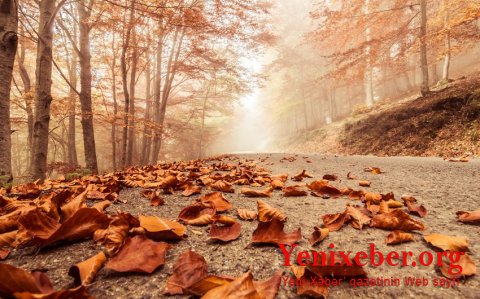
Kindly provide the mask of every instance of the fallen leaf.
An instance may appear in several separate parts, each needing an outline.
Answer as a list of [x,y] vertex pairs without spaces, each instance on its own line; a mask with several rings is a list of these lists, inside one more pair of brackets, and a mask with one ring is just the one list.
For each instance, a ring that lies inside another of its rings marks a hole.
[[427,215],[427,211],[425,207],[423,205],[419,205],[414,203],[410,201],[406,201],[405,204],[407,208],[410,213],[414,213],[423,218],[424,217]]
[[161,196],[159,191],[157,191],[148,189],[142,191],[141,194],[143,196],[150,200],[150,205],[156,207],[160,205],[164,205],[165,203],[164,199]]
[[26,292],[34,294],[46,294],[54,292],[53,287],[47,275],[41,272],[28,272],[22,269],[6,264],[0,263],[0,296],[6,298],[13,298],[15,293],[21,293]]
[[187,197],[197,194],[201,194],[202,187],[195,185],[188,185],[184,190],[182,193],[182,196]]
[[449,236],[436,233],[424,236],[425,240],[433,246],[441,249],[445,251],[465,252],[469,251],[468,246],[468,240],[463,237],[459,237]]
[[234,189],[231,184],[222,180],[219,180],[209,185],[211,189],[227,193],[234,193]]
[[305,296],[313,298],[327,298],[328,294],[328,287],[319,283],[310,283],[313,281],[318,281],[319,277],[308,269],[304,269],[304,275],[305,283],[298,284],[297,287],[296,294],[299,296]]
[[338,178],[338,176],[331,174],[326,174],[321,178],[324,180],[332,181],[336,181]]
[[111,202],[109,200],[105,200],[100,202],[99,202],[92,205],[92,208],[94,208],[98,210],[100,212],[105,212],[103,211],[111,205]]
[[156,242],[148,239],[144,236],[139,235],[132,238],[127,238],[124,244],[118,253],[109,259],[105,265],[105,269],[110,269],[119,272],[152,273],[160,266],[164,265],[167,252],[170,246],[169,244],[162,242]]
[[282,270],[277,270],[272,277],[263,281],[255,281],[253,282],[256,290],[264,299],[273,299],[277,297],[278,290],[280,286],[282,275],[284,271]]
[[274,219],[276,219],[280,221],[285,221],[287,220],[287,216],[281,211],[271,206],[265,202],[261,200],[257,200],[258,217],[259,221],[264,222],[268,222]]
[[346,208],[345,212],[349,217],[349,222],[352,227],[359,230],[363,229],[363,226],[370,223],[371,219],[368,215],[366,215],[364,211],[358,208],[348,205]]
[[297,279],[301,279],[304,275],[305,274],[306,266],[291,265],[290,268],[292,272]]
[[316,193],[318,197],[329,196],[327,197],[335,198],[339,197],[343,194],[342,193],[338,188],[328,185],[329,184],[324,182],[326,181],[314,181],[306,186]]
[[459,211],[456,213],[458,218],[458,221],[466,223],[469,223],[480,224],[480,210],[478,210],[471,212]]
[[232,281],[210,290],[201,298],[206,299],[218,299],[216,298],[229,299],[243,298],[254,299],[264,299],[265,297],[261,296],[257,291],[254,284],[253,280],[253,276],[251,272],[247,272],[247,273]]
[[367,167],[369,168],[365,168],[364,171],[367,172],[371,172],[373,174],[379,174],[383,173],[379,167]]
[[246,209],[237,209],[237,213],[239,218],[243,220],[247,220],[249,221],[257,219],[258,214],[256,213],[258,212],[248,210]]
[[188,220],[183,220],[183,223],[187,224],[185,225],[198,226],[205,226],[214,223],[213,216],[208,214],[204,214],[194,219]]
[[331,214],[327,214],[322,216],[323,223],[325,227],[329,229],[330,232],[332,232],[340,230],[346,222],[347,224],[350,219],[350,216],[348,215],[346,211],[342,213]]
[[210,208],[212,208],[219,212],[229,211],[232,207],[232,205],[225,197],[222,192],[213,192],[205,195],[198,199],[199,202],[204,206]]
[[27,292],[19,292],[15,293],[15,298],[20,299],[94,299],[95,297],[89,294],[85,286],[79,286],[79,287],[72,289],[54,291],[54,292],[47,294],[34,294]]
[[166,289],[164,293],[170,295],[179,295],[188,293],[188,289],[196,283],[207,277],[208,273],[208,269],[207,264],[204,258],[200,255],[190,250],[187,250],[180,255],[177,260],[173,268],[173,273],[168,279],[166,285]]
[[352,180],[358,179],[357,178],[357,176],[352,175],[351,172],[348,172],[347,175],[347,179]]
[[281,190],[285,185],[285,183],[283,181],[279,180],[272,180],[270,184],[271,188],[275,189],[279,189]]
[[128,234],[131,229],[140,225],[139,220],[138,220],[130,214],[126,213],[119,213],[113,217],[106,229],[100,229],[94,232],[94,241],[104,246],[109,255],[113,255],[119,250]]
[[202,296],[209,291],[215,288],[229,283],[234,280],[234,278],[217,276],[215,275],[209,275],[207,276],[201,280],[195,283],[190,287],[188,288],[187,293],[190,294],[197,296]]
[[253,233],[252,238],[251,244],[291,244],[295,243],[301,239],[301,230],[299,227],[297,230],[290,233],[285,233],[283,230],[284,226],[283,222],[277,219],[273,219],[269,222],[259,222],[257,227]]
[[0,247],[4,246],[7,247],[13,247],[14,244],[16,240],[17,230],[9,232],[1,234],[0,235]]
[[370,181],[363,180],[358,182],[359,186],[366,187],[370,187],[371,183]]
[[228,216],[222,215],[214,215],[212,218],[213,222],[216,223],[227,225],[232,225],[236,223],[237,223],[236,220]]
[[154,240],[180,240],[184,238],[186,227],[179,223],[174,221],[172,221],[155,216],[144,216],[139,216],[140,226],[144,228],[146,233],[146,236]]
[[270,197],[273,190],[270,186],[269,188],[262,190],[255,190],[247,188],[242,188],[240,193],[247,197]]
[[307,170],[304,170],[302,171],[296,175],[292,177],[292,180],[295,181],[301,181],[305,178],[310,178],[314,177],[312,176],[305,171]]
[[300,191],[299,186],[287,186],[282,189],[284,197],[294,197],[303,196],[307,196],[308,194],[305,190],[301,190]]
[[101,268],[106,260],[106,255],[101,251],[94,256],[71,267],[68,272],[68,275],[74,278],[74,283],[76,286],[83,285],[88,285],[93,282],[96,274]]
[[5,260],[9,255],[11,251],[8,249],[4,248],[0,248],[0,260]]
[[[441,264],[440,269],[441,273],[446,277],[450,279],[461,279],[459,278],[475,275],[477,269],[475,264],[473,260],[470,255],[466,254],[461,255],[458,261],[453,264],[451,260],[447,259]],[[461,271],[456,267],[462,267]]]
[[373,215],[370,225],[372,227],[379,228],[389,230],[400,230],[405,231],[420,230],[424,230],[425,228],[424,224],[409,217],[407,213],[401,210],[397,209],[389,213]]
[[389,245],[393,245],[407,242],[414,241],[414,237],[412,234],[400,231],[401,230],[395,230],[388,235],[386,239],[386,244]]
[[337,278],[352,277],[363,277],[367,276],[367,274],[361,265],[356,262],[354,258],[350,258],[350,264],[337,252],[335,252],[334,257],[334,263],[332,264],[331,258],[327,259],[326,258],[321,261],[316,265],[311,264],[307,265],[307,269],[319,277],[333,277]]
[[329,233],[329,229],[327,228],[322,228],[314,227],[314,231],[308,240],[311,246],[314,246],[318,243],[322,241],[327,237]]
[[211,216],[215,215],[216,211],[214,208],[209,208],[199,203],[197,203],[192,205],[185,207],[182,209],[177,217],[178,220],[187,221],[193,220],[203,215],[211,215]]
[[232,241],[238,239],[241,233],[241,225],[238,223],[234,223],[234,224],[230,226],[226,225],[220,226],[213,224],[211,225],[209,235],[211,239],[226,242]]

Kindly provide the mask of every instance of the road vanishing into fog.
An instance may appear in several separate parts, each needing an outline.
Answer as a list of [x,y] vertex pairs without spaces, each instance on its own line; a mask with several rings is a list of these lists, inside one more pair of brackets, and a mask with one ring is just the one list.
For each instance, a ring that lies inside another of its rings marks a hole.
[[[480,266],[480,226],[462,224],[456,220],[456,211],[472,211],[480,208],[480,160],[473,160],[467,163],[454,163],[435,158],[350,156],[344,157],[316,155],[250,154],[231,157],[224,162],[237,163],[241,159],[253,159],[275,174],[288,173],[291,177],[304,169],[315,178],[305,179],[302,183],[321,178],[326,174],[336,174],[340,179],[332,184],[339,187],[361,188],[356,180],[346,180],[348,171],[360,179],[371,181],[371,187],[363,189],[373,192],[385,193],[393,192],[398,200],[404,194],[415,196],[428,210],[427,216],[419,220],[425,223],[427,230],[415,234],[415,241],[388,247],[384,241],[389,232],[368,227],[358,231],[347,225],[337,232],[331,232],[328,238],[314,248],[309,245],[307,239],[315,227],[322,224],[321,215],[344,212],[346,204],[361,204],[344,197],[333,199],[325,199],[311,196],[283,198],[282,192],[276,190],[272,196],[263,200],[286,213],[288,217],[284,231],[289,232],[300,227],[303,237],[295,252],[307,250],[328,251],[328,244],[334,244],[337,250],[357,252],[369,250],[369,244],[373,243],[378,251],[386,253],[393,251],[412,251],[416,256],[423,251],[435,251],[423,240],[422,235],[437,233],[468,238],[470,251],[476,264]],[[168,254],[165,266],[151,275],[122,275],[108,274],[104,271],[99,273],[90,289],[92,294],[101,298],[161,298],[166,279],[171,274],[174,263],[179,254],[188,248],[192,248],[207,259],[210,274],[237,276],[252,270],[255,279],[266,279],[279,269],[289,270],[283,265],[284,257],[277,246],[255,246],[246,249],[257,223],[242,221],[242,233],[239,239],[226,244],[208,243],[207,227],[188,227],[188,239],[174,245]],[[443,288],[433,286],[433,279],[442,277],[433,265],[425,267],[419,266],[395,267],[384,265],[379,267],[365,266],[369,278],[400,278],[401,286],[376,286],[352,288],[347,282],[329,289],[329,298],[480,298],[480,275],[471,277],[457,287]],[[67,275],[69,267],[95,254],[98,249],[92,241],[58,247],[32,255],[21,256],[14,252],[8,262],[27,269],[48,269],[48,274],[57,288],[68,286],[71,280]],[[126,189],[119,196],[128,203],[112,205],[108,211],[122,210],[137,215],[154,215],[174,219],[181,209],[195,199],[182,197],[178,194],[165,196],[166,205],[153,208],[140,194],[140,190]],[[226,214],[236,218],[236,208],[256,209],[256,199],[243,197],[238,190],[233,194],[225,194],[235,208]],[[404,277],[415,277],[426,278],[430,283],[426,286],[404,286]],[[277,298],[295,298],[295,288],[282,283]],[[364,173],[364,167],[381,167],[382,174]],[[297,183],[288,179],[287,184],[292,185]],[[281,159],[289,156],[292,162]]]

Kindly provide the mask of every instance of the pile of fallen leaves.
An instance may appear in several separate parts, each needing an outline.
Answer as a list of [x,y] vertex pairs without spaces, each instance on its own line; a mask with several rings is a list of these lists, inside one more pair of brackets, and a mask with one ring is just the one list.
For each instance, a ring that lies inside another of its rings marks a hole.
[[[259,199],[256,211],[237,209],[238,220],[223,214],[235,207],[226,197],[235,191],[234,186],[239,186],[244,197],[268,198],[275,192],[281,192],[286,198],[311,195],[331,200],[343,196],[353,200],[342,213],[322,215],[323,226],[315,229],[308,239],[312,246],[326,239],[329,233],[338,231],[346,224],[360,230],[367,226],[392,231],[386,238],[387,244],[396,244],[415,240],[410,231],[423,230],[426,225],[411,216],[424,217],[428,211],[411,196],[403,196],[399,202],[392,193],[383,194],[332,186],[339,176],[328,174],[309,183],[302,183],[305,178],[314,178],[305,169],[289,178],[288,174],[273,175],[266,169],[249,160],[236,163],[226,163],[222,156],[210,160],[164,163],[155,166],[133,167],[120,172],[89,176],[69,181],[62,179],[31,183],[0,190],[0,260],[8,259],[11,250],[29,247],[44,251],[63,242],[93,239],[98,246],[98,253],[82,262],[71,266],[68,274],[73,278],[75,289],[55,290],[46,274],[34,271],[30,272],[5,264],[0,264],[0,297],[12,298],[90,298],[88,287],[102,268],[121,273],[152,273],[164,265],[168,249],[173,250],[172,242],[182,241],[186,236],[186,226],[209,226],[209,237],[216,242],[230,242],[239,238],[242,230],[241,221],[257,221],[257,227],[251,237],[250,247],[259,244],[294,244],[302,239],[300,228],[292,232],[284,232],[284,226],[288,218],[284,212]],[[190,249],[180,254],[163,292],[167,295],[189,295],[207,298],[275,298],[283,271],[276,272],[270,279],[257,282],[249,271],[239,277],[221,276],[209,274],[205,259]],[[154,206],[165,205],[164,195],[179,193],[186,198],[196,194],[202,195],[183,208],[175,220],[146,215],[134,215],[124,212],[109,213],[104,210],[112,204],[122,204],[118,193],[124,188],[142,188],[141,194]],[[295,277],[356,276],[367,276],[362,267],[347,267],[343,264],[296,267],[291,269]],[[466,240],[440,235],[424,236],[428,243],[445,251],[468,251]],[[324,297],[329,292],[326,287],[304,285],[297,288],[297,294]],[[480,223],[480,211],[470,212],[458,212],[458,220],[467,223]],[[461,263],[466,266],[461,276],[475,275],[476,268],[469,255],[463,255]],[[383,173],[379,168],[373,167],[364,170],[377,174]],[[359,180],[359,186],[368,187],[371,182]],[[358,179],[349,173],[346,178],[353,181]],[[443,275],[454,278],[442,270]]]

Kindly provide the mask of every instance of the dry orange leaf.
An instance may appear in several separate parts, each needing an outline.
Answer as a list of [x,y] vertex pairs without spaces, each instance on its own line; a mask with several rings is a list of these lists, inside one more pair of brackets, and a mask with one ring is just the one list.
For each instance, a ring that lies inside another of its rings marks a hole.
[[286,221],[287,217],[284,213],[277,209],[271,206],[265,202],[261,200],[257,200],[258,217],[259,221],[263,222],[267,222],[276,219],[280,221]]
[[189,288],[206,277],[208,274],[208,267],[204,258],[200,255],[188,249],[179,256],[173,268],[173,274],[167,279],[165,294],[172,295],[176,295],[187,294]]
[[342,192],[337,188],[330,185],[324,181],[315,181],[310,184],[307,184],[307,187],[311,189],[315,194],[315,196],[329,198],[336,198],[341,196]]
[[140,226],[145,229],[146,236],[154,240],[180,240],[184,238],[186,227],[179,223],[174,221],[172,221],[154,216],[144,216],[139,216]]
[[248,210],[246,209],[237,209],[238,217],[243,220],[247,220],[249,221],[257,219],[258,214],[256,213],[258,212]]
[[[446,259],[442,264],[440,268],[441,273],[446,277],[450,279],[461,279],[459,278],[475,275],[477,269],[475,264],[473,260],[470,255],[466,254],[461,255],[459,259],[455,264],[455,267],[452,267],[450,259]],[[461,271],[456,267],[462,267]]]
[[35,294],[46,294],[54,292],[53,287],[47,275],[41,272],[28,272],[22,269],[6,264],[0,263],[0,297],[7,298],[15,298],[14,293],[23,293],[25,292]]
[[350,216],[348,215],[346,211],[342,213],[331,214],[327,214],[322,216],[323,223],[325,227],[329,229],[332,232],[337,231],[342,228],[344,224],[350,220]]
[[177,217],[178,220],[186,221],[193,220],[203,215],[212,215],[212,216],[216,213],[216,209],[206,207],[199,203],[197,203],[183,208]]
[[182,193],[182,196],[188,197],[196,194],[200,194],[202,189],[200,186],[194,185],[188,185]]
[[188,288],[187,293],[197,296],[202,296],[210,290],[215,288],[226,284],[234,280],[234,278],[217,276],[215,275],[209,275],[207,276],[201,280],[195,283],[190,287]]
[[100,202],[99,202],[92,205],[92,208],[94,208],[98,210],[100,212],[102,212],[111,205],[111,202],[109,200],[105,200]]
[[109,255],[113,255],[119,250],[128,234],[131,229],[139,226],[139,221],[134,217],[130,214],[126,213],[119,213],[113,217],[108,227],[109,228],[96,230],[94,234],[94,239],[97,243],[102,244],[105,248]]
[[8,249],[4,248],[0,248],[0,260],[5,260],[9,255],[11,251]]
[[321,178],[324,180],[332,181],[336,181],[338,178],[338,176],[331,174],[326,174]]
[[363,229],[363,226],[370,223],[371,219],[365,210],[365,209],[352,206],[348,205],[346,208],[345,212],[349,217],[349,222],[352,227],[356,229]]
[[414,241],[414,237],[412,234],[404,232],[399,230],[395,230],[388,235],[386,239],[386,244],[391,245],[393,245],[407,242]]
[[423,205],[419,205],[411,201],[405,201],[405,204],[407,208],[410,213],[414,213],[423,218],[424,217],[427,215],[427,210]]
[[215,224],[211,224],[209,235],[211,239],[226,242],[232,241],[238,239],[241,233],[241,226],[239,223],[235,223],[232,225],[227,225],[219,226]]
[[255,190],[247,188],[242,188],[241,190],[241,194],[245,195],[247,197],[270,197],[273,190],[270,186],[269,188],[262,190]]
[[316,265],[307,265],[307,269],[319,277],[326,277],[324,276],[341,278],[346,277],[363,277],[367,276],[367,274],[361,265],[360,265],[352,258],[350,258],[350,264],[337,252],[335,252],[335,262],[332,266],[330,260],[329,260],[324,264],[321,262]]
[[257,227],[253,233],[252,238],[251,244],[292,244],[296,242],[301,239],[301,230],[299,227],[297,230],[290,233],[285,233],[283,230],[284,226],[284,222],[274,219],[268,222],[259,222]]
[[424,224],[409,217],[407,213],[402,210],[396,209],[389,213],[383,214],[378,214],[373,216],[370,225],[372,227],[384,229],[389,230],[400,230],[405,231],[420,230],[424,230],[425,228]]
[[232,207],[232,205],[225,197],[222,192],[213,192],[205,195],[198,199],[198,200],[202,205],[206,207],[213,208],[218,212],[222,212],[230,210]]
[[313,178],[313,176],[307,173],[306,170],[304,170],[302,171],[296,175],[292,177],[292,180],[295,181],[301,181],[305,178]]
[[424,236],[425,240],[433,246],[441,249],[445,251],[465,252],[469,251],[468,246],[468,240],[463,237],[459,237],[449,236],[436,233]]
[[227,193],[233,193],[235,192],[234,189],[231,184],[227,182],[222,180],[219,180],[209,185],[211,189]]
[[328,287],[324,285],[317,283],[310,283],[313,281],[318,281],[319,277],[308,269],[304,268],[304,275],[305,283],[298,284],[297,287],[296,294],[299,296],[305,296],[313,298],[327,298],[328,294]]
[[315,246],[318,243],[324,240],[329,234],[329,229],[327,228],[322,228],[314,227],[314,231],[308,240],[311,246]]
[[299,189],[301,187],[297,186],[287,186],[282,189],[284,197],[294,197],[303,196],[307,196],[308,194],[306,191]]
[[478,210],[471,212],[459,211],[456,213],[458,218],[458,221],[466,223],[469,223],[480,224],[480,210]]
[[105,262],[107,258],[104,253],[101,251],[94,256],[71,267],[68,272],[68,275],[74,278],[74,282],[76,286],[81,285],[89,285],[94,279],[97,273],[101,268]]
[[285,185],[285,183],[283,181],[279,180],[272,180],[270,184],[270,186],[274,189],[279,189],[281,190]]
[[127,238],[124,244],[118,253],[109,259],[105,265],[105,268],[119,272],[152,273],[160,266],[164,265],[167,252],[170,246],[169,244],[162,242],[156,242],[146,238],[145,236],[139,235],[132,238]]
[[197,226],[205,226],[214,223],[213,215],[205,214],[194,219],[188,220],[183,220],[184,223],[188,225]]
[[370,187],[371,183],[370,181],[363,180],[358,182],[359,186],[366,187]]

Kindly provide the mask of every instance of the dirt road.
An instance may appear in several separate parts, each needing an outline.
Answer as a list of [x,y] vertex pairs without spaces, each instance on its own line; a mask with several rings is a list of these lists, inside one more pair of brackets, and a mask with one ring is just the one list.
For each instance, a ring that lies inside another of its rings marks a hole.
[[[468,163],[450,163],[437,158],[384,158],[357,156],[344,157],[322,156],[297,156],[294,162],[279,162],[286,155],[274,154],[260,154],[229,158],[233,164],[240,158],[256,159],[274,174],[288,173],[293,176],[304,168],[318,180],[325,174],[336,174],[342,180],[332,183],[337,186],[359,189],[357,181],[345,179],[348,171],[362,179],[372,181],[368,191],[384,193],[393,192],[398,200],[402,194],[414,195],[427,209],[429,214],[422,220],[428,229],[415,235],[416,241],[389,247],[384,243],[389,232],[367,227],[360,231],[347,225],[339,231],[330,233],[326,240],[312,249],[307,240],[314,227],[323,224],[320,215],[343,212],[346,204],[353,202],[345,197],[334,199],[324,199],[311,196],[286,198],[278,191],[265,201],[285,212],[288,216],[285,231],[292,231],[300,226],[303,238],[295,250],[307,250],[328,251],[328,244],[333,243],[336,249],[355,252],[368,251],[370,243],[374,243],[377,250],[386,253],[393,251],[411,251],[417,256],[424,251],[435,251],[423,241],[422,235],[437,233],[468,238],[470,251],[476,264],[480,266],[480,226],[463,224],[457,221],[455,213],[460,210],[469,211],[480,209],[480,161],[476,160]],[[289,270],[282,265],[284,260],[279,248],[274,246],[255,246],[245,250],[258,223],[241,221],[243,233],[239,239],[227,244],[208,243],[207,227],[188,228],[188,239],[175,244],[168,254],[166,265],[151,275],[118,275],[101,270],[90,289],[91,293],[100,298],[161,298],[166,279],[172,272],[172,267],[178,255],[186,249],[191,248],[206,258],[211,273],[222,275],[238,276],[251,270],[257,280],[269,277],[278,269]],[[379,267],[365,266],[369,277],[400,278],[401,286],[351,287],[348,282],[329,289],[329,298],[480,298],[480,274],[469,278],[456,287],[435,287],[432,279],[443,277],[433,266],[399,267],[384,265]],[[67,244],[33,254],[23,251],[13,252],[7,262],[26,269],[45,269],[56,287],[71,287],[72,280],[67,274],[69,267],[95,254],[99,248],[91,241]],[[120,195],[128,203],[111,206],[108,211],[122,210],[137,215],[155,215],[174,219],[182,208],[190,203],[195,197],[187,198],[176,195],[166,196],[166,205],[151,208],[148,201],[139,194],[139,190],[130,189],[122,191]],[[233,194],[226,195],[235,208],[227,214],[236,218],[236,208],[246,208],[256,211],[256,199],[243,197],[238,191]],[[277,298],[295,298],[295,288],[282,283]],[[428,286],[405,286],[404,277],[427,278]],[[364,167],[379,166],[385,173],[377,175],[365,172]],[[296,183],[289,180],[288,184]]]

